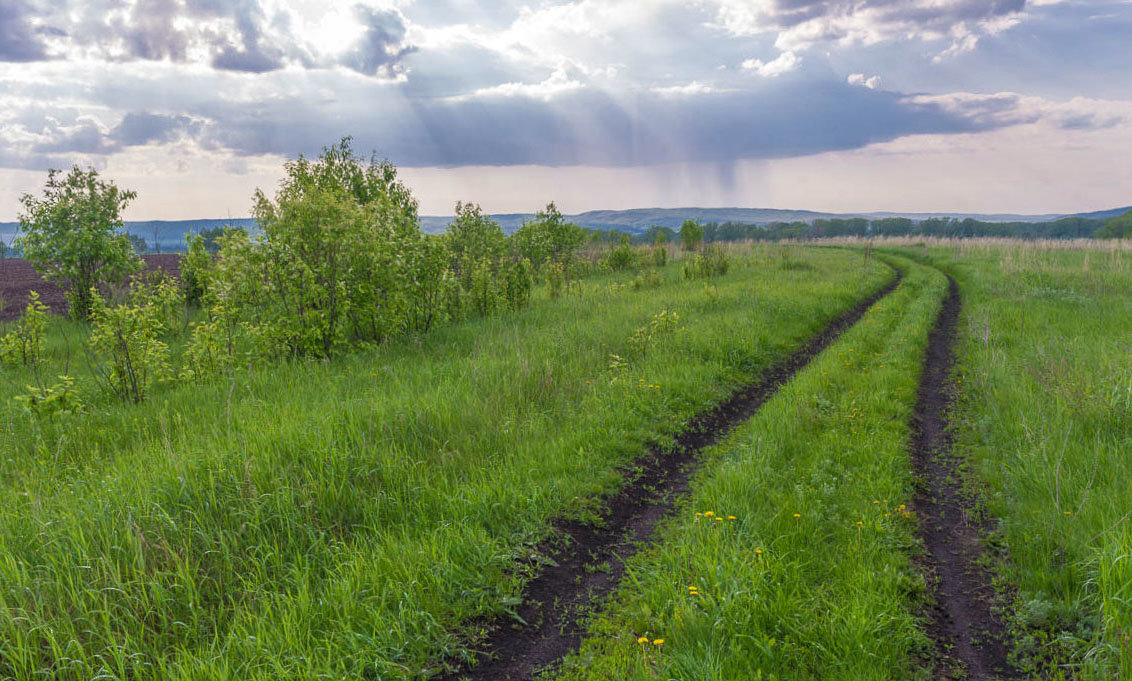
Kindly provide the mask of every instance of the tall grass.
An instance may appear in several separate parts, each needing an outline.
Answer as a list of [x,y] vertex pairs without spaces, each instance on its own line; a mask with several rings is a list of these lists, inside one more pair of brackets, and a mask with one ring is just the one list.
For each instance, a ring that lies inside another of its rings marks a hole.
[[876,304],[859,323],[794,378],[748,422],[712,450],[687,499],[661,528],[659,543],[630,561],[623,585],[606,612],[596,618],[580,651],[569,660],[560,677],[570,681],[680,679],[731,681],[738,679],[851,680],[928,679],[931,671],[918,662],[931,646],[918,625],[923,584],[909,557],[917,548],[915,520],[907,508],[914,484],[908,455],[909,429],[927,337],[948,288],[945,277],[933,269],[898,260],[908,273],[896,291]]
[[970,465],[970,482],[999,526],[992,541],[1006,549],[997,569],[1007,591],[1006,606],[1016,630],[1019,661],[1042,679],[1132,679],[1132,456],[1132,266],[1125,241],[1092,248],[1007,244],[937,246],[917,251],[949,268],[960,281],[965,301],[960,353],[960,400],[956,415],[957,446]]
[[[588,518],[622,479],[619,471],[652,441],[664,442],[684,421],[804,342],[835,316],[885,284],[892,272],[879,264],[864,267],[859,255],[797,249],[808,268],[781,269],[775,253],[756,247],[739,252],[737,266],[718,280],[682,282],[677,265],[666,267],[661,285],[635,292],[613,280],[588,280],[582,294],[539,302],[521,312],[452,326],[327,362],[291,362],[263,370],[240,370],[229,381],[167,388],[139,407],[94,399],[89,414],[52,421],[32,421],[8,404],[0,415],[0,678],[128,679],[428,678],[447,656],[459,659],[478,633],[474,620],[513,609],[532,551],[558,517]],[[631,347],[633,334],[663,309],[678,313],[679,328],[642,350]],[[52,367],[63,365],[64,343],[52,341]],[[622,356],[624,368],[610,369],[611,354]],[[5,369],[8,382],[22,380],[16,370]]]

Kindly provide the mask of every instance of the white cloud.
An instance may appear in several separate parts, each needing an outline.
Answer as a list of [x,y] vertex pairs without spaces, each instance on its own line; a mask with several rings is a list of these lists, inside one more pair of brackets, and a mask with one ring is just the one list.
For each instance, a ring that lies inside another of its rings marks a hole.
[[712,86],[695,81],[683,85],[651,88],[651,91],[665,97],[674,97],[689,96],[710,93],[715,90]]
[[[535,83],[509,82],[476,90],[471,97],[512,97],[519,96],[548,101],[557,95],[584,88],[585,83],[569,75],[565,67],[559,66],[545,80]],[[455,100],[466,99],[466,96],[449,98]]]
[[761,59],[748,59],[742,62],[743,69],[757,72],[759,76],[768,77],[776,77],[794,70],[800,65],[801,59],[792,51],[785,51],[773,60],[764,63]]
[[849,74],[847,78],[848,84],[852,85],[865,87],[869,89],[877,89],[881,83],[880,77],[876,75],[866,78],[864,74],[860,73]]

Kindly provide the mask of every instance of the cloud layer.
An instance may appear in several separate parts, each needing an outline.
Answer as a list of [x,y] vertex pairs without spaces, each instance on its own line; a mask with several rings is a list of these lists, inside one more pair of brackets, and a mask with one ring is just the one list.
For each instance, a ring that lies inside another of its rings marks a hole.
[[[1048,131],[1105,131],[1127,126],[1131,115],[1117,75],[1085,96],[1066,87],[1074,77],[1048,62],[1026,74],[1024,63],[1059,46],[1023,44],[1033,34],[1066,44],[1088,44],[1089,35],[1110,39],[1103,26],[1132,25],[1132,5],[1111,0],[1079,5],[1017,0],[658,0],[638,3],[608,0],[470,2],[466,0],[361,0],[341,4],[315,0],[7,0],[0,4],[0,168],[29,170],[143,157],[154,172],[179,173],[205,158],[233,176],[257,167],[258,160],[310,153],[344,135],[407,168],[515,165],[629,167],[803,157],[927,135],[973,135],[1038,124]],[[1082,69],[1071,52],[1062,63]]]

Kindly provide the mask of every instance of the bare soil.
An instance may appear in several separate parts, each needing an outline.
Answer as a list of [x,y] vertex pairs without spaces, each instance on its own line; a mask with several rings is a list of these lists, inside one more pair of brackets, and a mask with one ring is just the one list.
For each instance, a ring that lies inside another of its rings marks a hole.
[[[41,301],[54,313],[61,314],[66,313],[67,305],[63,290],[56,284],[45,281],[42,277],[27,261],[20,259],[0,259],[0,301],[4,302],[0,310],[0,320],[8,320],[18,318],[26,306],[29,292],[33,290],[39,293]],[[160,269],[175,277],[179,277],[180,259],[179,254],[155,254],[142,256],[148,270]]]
[[768,370],[759,380],[736,391],[728,400],[689,421],[670,452],[654,448],[634,462],[623,488],[607,501],[607,511],[599,524],[559,523],[555,539],[538,548],[546,566],[526,587],[516,616],[481,623],[489,632],[472,664],[466,664],[438,678],[446,680],[518,681],[531,679],[542,670],[555,665],[578,647],[584,634],[584,618],[591,608],[614,589],[624,575],[626,560],[648,542],[660,520],[688,488],[700,452],[720,440],[735,427],[744,422],[787,381],[859,319],[869,307],[894,289],[902,278],[900,272],[888,286],[830,323],[824,330],[796,352]]
[[975,681],[1016,678],[1018,674],[1008,666],[1004,624],[993,612],[992,601],[995,594],[988,571],[980,561],[984,551],[982,537],[986,530],[975,518],[975,508],[962,491],[958,461],[952,450],[947,417],[954,403],[953,367],[956,332],[962,301],[957,283],[949,276],[949,293],[930,335],[913,418],[912,460],[920,485],[912,504],[919,518],[920,534],[928,555],[919,563],[932,589],[933,603],[928,613],[928,634],[936,641],[935,679],[942,681],[956,679]]

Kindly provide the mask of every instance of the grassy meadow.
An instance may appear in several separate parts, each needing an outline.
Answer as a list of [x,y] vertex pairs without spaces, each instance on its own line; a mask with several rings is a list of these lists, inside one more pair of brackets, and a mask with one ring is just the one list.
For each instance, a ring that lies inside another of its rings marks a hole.
[[[234,372],[230,380],[160,388],[141,406],[93,397],[88,413],[37,422],[4,405],[0,484],[0,678],[125,679],[427,678],[465,655],[480,634],[476,619],[513,610],[525,575],[514,566],[538,563],[530,549],[549,534],[553,518],[590,518],[623,479],[622,469],[651,442],[665,442],[686,420],[806,341],[834,317],[892,280],[891,268],[848,251],[754,247],[737,252],[729,274],[707,281],[683,281],[678,265],[669,265],[658,287],[633,290],[625,275],[588,278],[579,293],[537,302],[515,313],[450,325],[330,360],[300,360]],[[60,370],[69,358],[81,388],[89,385],[68,324],[51,324],[48,367]],[[641,333],[665,310],[679,321],[654,333]],[[2,379],[14,385],[27,378],[8,368]]]
[[900,285],[727,439],[711,449],[692,490],[660,533],[657,543],[631,561],[622,587],[608,610],[595,619],[582,649],[568,661],[560,678],[578,681],[605,679],[845,679],[868,680],[932,678],[920,662],[930,645],[917,622],[924,583],[909,559],[916,546],[915,520],[909,509],[913,476],[906,449],[926,340],[947,289],[946,278],[936,270],[898,258],[893,263],[907,272]]
[[965,308],[961,329],[959,403],[954,421],[959,451],[969,466],[967,481],[997,528],[991,540],[1003,550],[996,567],[1002,583],[1003,604],[1015,629],[1019,663],[1030,673],[1042,679],[1132,679],[1132,408],[1132,254],[1125,244],[1039,242],[1032,244],[977,242],[915,249],[957,276],[963,291]]

